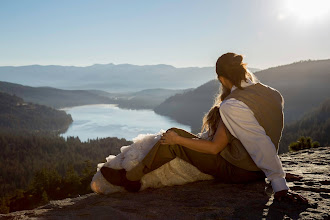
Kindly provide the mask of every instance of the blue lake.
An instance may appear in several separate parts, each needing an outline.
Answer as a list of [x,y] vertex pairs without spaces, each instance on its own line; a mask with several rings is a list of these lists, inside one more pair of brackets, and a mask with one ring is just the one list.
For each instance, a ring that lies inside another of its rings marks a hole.
[[178,127],[191,132],[190,126],[180,124],[167,117],[156,114],[153,110],[137,110],[119,109],[116,105],[108,104],[97,104],[95,105],[87,105],[60,109],[65,111],[73,117],[73,121],[66,133],[60,135],[64,137],[71,136],[78,136],[81,141],[87,141],[87,139],[93,139],[105,137],[113,137],[124,138],[128,140],[131,140],[139,134],[156,133],[160,131],[161,129],[166,130],[172,127]]

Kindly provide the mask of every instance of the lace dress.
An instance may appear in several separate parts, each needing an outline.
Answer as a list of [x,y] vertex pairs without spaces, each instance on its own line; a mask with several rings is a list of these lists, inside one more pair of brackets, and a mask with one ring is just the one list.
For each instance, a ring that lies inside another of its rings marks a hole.
[[[128,146],[124,146],[120,149],[121,153],[116,156],[114,155],[109,155],[106,159],[107,162],[98,164],[97,171],[92,180],[91,184],[91,188],[94,192],[102,194],[108,194],[121,191],[126,191],[123,187],[110,184],[104,179],[100,171],[100,167],[104,166],[116,169],[124,169],[128,171],[137,165],[143,159],[165,131],[162,129],[159,133],[153,134],[142,134],[133,139],[133,144]],[[208,180],[213,179],[213,176],[201,172],[197,168],[185,161],[179,158],[176,158],[142,177],[141,181],[142,185],[140,190],[143,190],[149,187],[154,188],[159,188],[164,186],[181,185],[191,182],[202,180]],[[208,139],[207,132],[197,134],[198,138]]]

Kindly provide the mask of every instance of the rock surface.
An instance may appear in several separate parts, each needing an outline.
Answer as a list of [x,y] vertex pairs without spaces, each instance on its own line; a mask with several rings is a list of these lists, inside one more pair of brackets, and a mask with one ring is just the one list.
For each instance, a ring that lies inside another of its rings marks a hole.
[[309,199],[309,205],[304,205],[286,201],[278,202],[273,200],[272,188],[268,182],[258,182],[247,184],[226,184],[218,183],[213,180],[196,182],[180,186],[165,187],[158,189],[149,189],[136,193],[115,193],[107,196],[94,194],[90,194],[74,198],[69,198],[64,200],[52,201],[48,204],[33,210],[28,210],[16,212],[5,215],[0,215],[0,219],[263,219],[330,219],[330,147],[322,147],[306,150],[280,155],[285,171],[302,176],[301,180],[288,183],[289,187]]

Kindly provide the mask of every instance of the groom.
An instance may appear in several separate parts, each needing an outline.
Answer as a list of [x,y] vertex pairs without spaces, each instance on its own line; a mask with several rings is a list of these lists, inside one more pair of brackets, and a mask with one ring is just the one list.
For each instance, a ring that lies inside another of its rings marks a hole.
[[214,176],[218,180],[231,183],[243,183],[268,178],[271,182],[277,200],[289,199],[306,203],[306,199],[290,190],[285,182],[285,173],[282,169],[282,165],[277,154],[278,146],[283,128],[283,100],[279,92],[260,83],[253,82],[251,78],[247,78],[247,70],[243,62],[243,56],[232,53],[228,53],[219,57],[216,66],[216,72],[223,87],[221,97],[220,113],[221,119],[216,131],[211,141],[199,139],[194,135],[180,129],[169,129],[155,145],[143,160],[138,165],[128,172],[105,167],[101,167],[101,172],[107,181],[114,185],[124,186],[126,190],[133,192],[139,191],[141,186],[140,179],[146,174],[177,157],[189,162],[203,172]]

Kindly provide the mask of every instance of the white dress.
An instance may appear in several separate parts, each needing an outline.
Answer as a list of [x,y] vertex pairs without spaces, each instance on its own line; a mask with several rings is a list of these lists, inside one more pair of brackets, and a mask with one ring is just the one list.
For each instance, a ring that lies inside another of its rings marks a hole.
[[[108,194],[121,191],[125,191],[124,187],[112,185],[104,179],[100,171],[100,167],[104,166],[116,169],[124,169],[128,171],[137,165],[143,159],[165,131],[161,130],[159,133],[153,134],[141,134],[133,139],[133,144],[128,146],[124,146],[120,149],[121,153],[116,156],[110,154],[106,159],[107,162],[98,164],[97,171],[92,180],[91,184],[91,188],[94,192],[102,194]],[[140,191],[150,187],[153,188],[159,188],[164,186],[181,185],[191,182],[202,180],[208,180],[213,179],[213,176],[201,172],[197,168],[185,161],[179,158],[176,158],[142,177],[141,182],[142,185]],[[207,139],[207,132],[197,134],[199,138]]]

